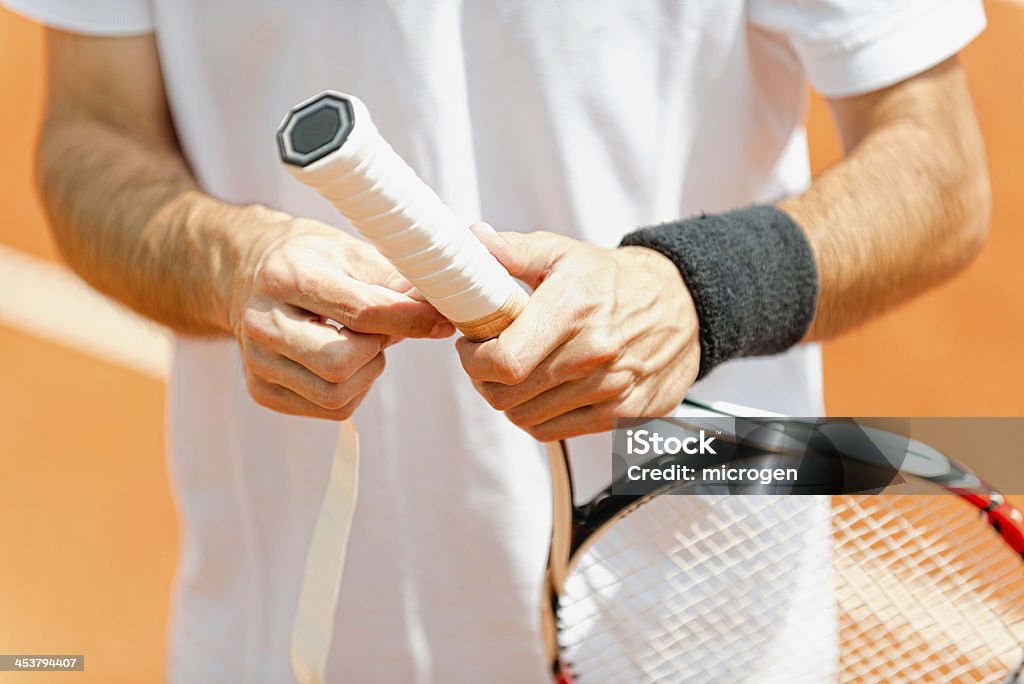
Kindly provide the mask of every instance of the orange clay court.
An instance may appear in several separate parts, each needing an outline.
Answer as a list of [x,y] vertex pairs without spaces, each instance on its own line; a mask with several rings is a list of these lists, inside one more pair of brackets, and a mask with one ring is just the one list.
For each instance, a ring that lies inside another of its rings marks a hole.
[[[0,474],[0,652],[86,654],[86,672],[74,674],[0,673],[0,682],[42,684],[69,681],[85,684],[162,681],[166,602],[176,556],[177,532],[163,458],[163,384],[169,347],[163,334],[92,294],[61,266],[31,184],[32,149],[42,106],[42,29],[0,8],[0,209]],[[962,54],[987,142],[994,195],[992,234],[983,256],[966,274],[825,349],[826,406],[835,415],[1024,415],[1024,357],[1024,279],[1020,259],[1024,252],[1024,82],[1024,0],[987,1],[989,30]],[[813,165],[819,171],[840,157],[825,107],[815,101],[810,114]],[[998,453],[972,464],[998,482],[998,468],[1024,468],[1023,463],[1001,462]]]

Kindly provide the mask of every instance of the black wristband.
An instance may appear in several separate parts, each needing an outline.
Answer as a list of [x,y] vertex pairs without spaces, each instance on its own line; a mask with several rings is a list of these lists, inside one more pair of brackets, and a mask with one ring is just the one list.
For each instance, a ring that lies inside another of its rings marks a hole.
[[700,326],[701,361],[698,379],[720,364],[733,358],[778,354],[798,343],[806,333],[814,317],[819,287],[815,260],[807,239],[800,227],[786,214],[773,206],[760,205],[716,215],[707,215],[640,229],[625,236],[619,246],[642,246],[661,252],[675,263],[691,293],[695,304]]

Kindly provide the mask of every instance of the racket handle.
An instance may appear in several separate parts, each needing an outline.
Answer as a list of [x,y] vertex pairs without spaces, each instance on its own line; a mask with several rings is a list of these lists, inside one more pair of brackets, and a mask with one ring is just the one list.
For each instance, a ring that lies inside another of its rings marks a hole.
[[495,337],[515,319],[527,302],[527,294],[471,232],[466,221],[460,220],[397,154],[379,134],[364,104],[354,96],[328,91],[294,107],[281,124],[277,136],[280,158],[292,175],[324,196],[433,306],[471,340],[480,341]]

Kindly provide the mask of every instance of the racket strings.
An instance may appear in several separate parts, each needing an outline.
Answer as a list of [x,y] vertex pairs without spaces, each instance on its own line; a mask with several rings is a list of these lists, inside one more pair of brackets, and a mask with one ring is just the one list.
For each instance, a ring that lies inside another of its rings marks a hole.
[[646,504],[598,536],[579,556],[566,581],[558,610],[560,651],[579,683],[652,681],[738,682],[754,671],[768,673],[758,681],[925,682],[999,682],[1024,656],[1024,566],[969,504],[951,495],[804,497],[741,496],[725,497],[661,496]]
[[953,496],[836,497],[833,520],[835,541],[836,597],[840,610],[842,681],[998,682],[1020,660],[1024,641],[1024,571],[1018,558],[1008,551],[973,507]]
[[806,504],[765,507],[773,497],[731,497],[709,506],[706,500],[694,497],[659,497],[608,530],[580,559],[564,590],[559,615],[562,622],[561,642],[565,659],[571,662],[581,681],[699,681],[702,672],[712,672],[723,680],[741,677],[763,653],[765,647],[773,638],[772,624],[784,618],[793,598],[793,583],[778,581],[788,572],[787,558],[803,548],[802,536],[809,520],[801,513]]

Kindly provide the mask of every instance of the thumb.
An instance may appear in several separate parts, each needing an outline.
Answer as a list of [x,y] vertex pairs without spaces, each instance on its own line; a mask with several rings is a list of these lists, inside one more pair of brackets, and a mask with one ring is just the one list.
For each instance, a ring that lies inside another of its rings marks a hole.
[[553,263],[565,251],[562,237],[549,232],[522,233],[507,231],[499,234],[487,222],[478,222],[470,225],[470,230],[509,273],[535,289],[546,277]]
[[[418,293],[409,281],[401,274],[396,270],[392,270],[380,280],[378,284],[395,292],[402,293],[415,298],[412,293],[414,292]],[[420,301],[423,301],[421,297]]]

